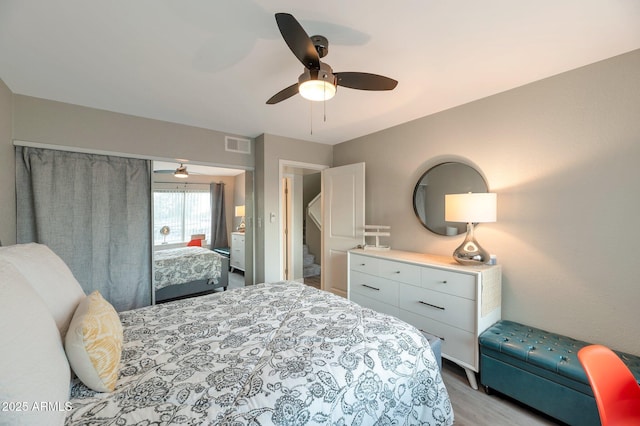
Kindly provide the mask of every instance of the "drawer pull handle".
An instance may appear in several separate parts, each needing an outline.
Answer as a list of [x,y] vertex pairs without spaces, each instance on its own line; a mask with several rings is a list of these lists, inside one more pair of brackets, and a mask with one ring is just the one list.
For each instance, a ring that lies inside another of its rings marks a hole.
[[440,282],[443,284],[447,284],[447,280],[444,280]]
[[366,266],[366,264],[365,263],[361,263],[360,266]]
[[434,334],[429,331],[423,329],[419,329],[421,332],[429,334],[434,336],[442,341],[445,341],[445,338],[438,335]]
[[402,272],[398,270],[399,271],[395,271],[396,274],[400,274]]
[[440,306],[434,305],[423,301],[419,301],[419,303],[441,310],[445,311],[445,308]]
[[361,285],[364,287],[378,291],[380,291],[380,289],[375,287],[364,284]]

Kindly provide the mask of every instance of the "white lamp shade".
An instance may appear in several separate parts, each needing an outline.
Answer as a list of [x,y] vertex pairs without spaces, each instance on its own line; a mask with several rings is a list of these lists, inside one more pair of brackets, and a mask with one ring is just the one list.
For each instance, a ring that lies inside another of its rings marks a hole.
[[450,222],[480,223],[483,222],[496,222],[497,193],[466,193],[464,194],[445,194],[445,221]]
[[239,205],[241,206],[235,206],[235,216],[238,217],[244,217],[245,215],[245,206],[243,205]]

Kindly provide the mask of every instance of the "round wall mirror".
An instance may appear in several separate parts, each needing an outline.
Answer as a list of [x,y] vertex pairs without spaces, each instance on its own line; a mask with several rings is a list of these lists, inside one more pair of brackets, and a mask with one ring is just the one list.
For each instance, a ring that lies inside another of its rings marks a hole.
[[455,194],[471,192],[476,193],[488,193],[488,187],[486,182],[479,172],[471,166],[456,162],[445,162],[431,168],[421,176],[415,187],[413,195],[413,203],[414,211],[423,226],[435,233],[441,235],[456,235],[466,233],[466,223],[445,223],[445,194]]

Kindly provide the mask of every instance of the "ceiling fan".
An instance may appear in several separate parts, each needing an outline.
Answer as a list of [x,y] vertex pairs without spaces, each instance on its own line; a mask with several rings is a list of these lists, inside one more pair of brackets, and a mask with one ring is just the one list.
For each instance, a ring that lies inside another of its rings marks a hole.
[[[181,178],[187,178],[189,177],[189,173],[187,170],[187,166],[182,163],[179,164],[181,165],[174,170],[154,170],[154,173],[167,174],[171,173],[172,174],[176,177]],[[194,174],[199,174],[197,173],[191,173]]]
[[397,85],[397,81],[387,77],[370,73],[356,72],[334,72],[329,65],[319,60],[328,54],[328,41],[326,37],[319,35],[309,37],[297,20],[289,13],[277,13],[275,17],[282,36],[293,53],[304,66],[304,72],[300,75],[298,82],[282,90],[267,100],[266,104],[276,104],[293,96],[298,93],[307,99],[314,101],[322,101],[330,99],[335,95],[338,85],[354,89],[376,91],[393,90]]

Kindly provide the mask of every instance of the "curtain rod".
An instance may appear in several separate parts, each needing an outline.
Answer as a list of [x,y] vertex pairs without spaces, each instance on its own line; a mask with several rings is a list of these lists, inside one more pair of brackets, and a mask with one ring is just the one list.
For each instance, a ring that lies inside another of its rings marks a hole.
[[[14,146],[18,146],[54,150],[87,154],[92,154],[108,156],[113,156],[136,159],[167,162],[178,163],[176,159],[164,157],[138,154],[127,153],[79,147],[43,143],[19,140],[14,139],[12,142]],[[190,164],[232,169],[244,170],[249,171],[254,171],[254,167],[235,165],[229,165],[214,163],[197,163],[189,162]]]

